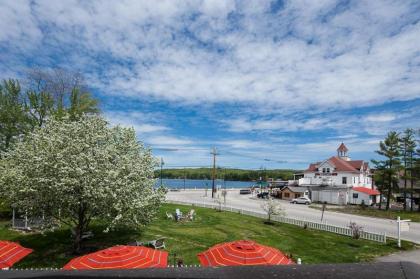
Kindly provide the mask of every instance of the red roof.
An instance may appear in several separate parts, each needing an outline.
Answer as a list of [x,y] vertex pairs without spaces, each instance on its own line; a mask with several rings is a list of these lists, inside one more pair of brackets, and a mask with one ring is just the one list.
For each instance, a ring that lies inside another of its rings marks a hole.
[[355,169],[360,170],[364,164],[364,161],[362,160],[354,160],[352,161],[347,161],[350,165],[354,167]]
[[345,143],[341,143],[337,150],[337,151],[341,151],[346,152],[348,151],[348,148],[343,144]]
[[360,192],[370,195],[380,195],[380,192],[378,190],[364,187],[353,187],[352,190],[359,192]]
[[[359,172],[361,168],[366,169],[367,169],[368,163],[361,160],[347,161],[339,157],[335,156],[331,157],[327,161],[335,167],[335,171]],[[307,170],[305,171],[310,172],[315,172],[321,163],[322,162],[318,162],[316,163],[310,164]]]
[[317,171],[317,168],[320,163],[321,162],[316,162],[318,163],[313,163],[309,165],[309,168],[305,171],[310,171],[312,172]]
[[351,161],[346,161],[338,157],[331,157],[331,158],[327,160],[334,165],[336,169],[336,171],[350,171],[354,172],[359,171],[349,162],[353,162]]

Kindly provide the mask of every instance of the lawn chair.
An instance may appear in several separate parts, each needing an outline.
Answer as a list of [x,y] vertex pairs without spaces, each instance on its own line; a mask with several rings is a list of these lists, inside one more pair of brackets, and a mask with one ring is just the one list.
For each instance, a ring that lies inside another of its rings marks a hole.
[[[81,237],[81,240],[89,239],[93,238],[94,235],[92,231],[86,231],[88,232],[84,232]],[[76,232],[72,227],[71,232],[71,236],[74,238],[76,236]]]
[[146,246],[144,242],[134,241],[135,242],[131,242],[126,245],[128,246]]
[[161,238],[156,240],[150,241],[148,242],[148,246],[150,246],[155,249],[165,249],[165,247],[164,238]]
[[167,211],[166,213],[167,219],[175,220],[174,219],[174,218],[173,214],[168,213]]
[[195,220],[194,219],[195,214],[195,210],[193,209],[192,208],[188,214],[187,213],[187,218],[191,221]]
[[178,221],[182,219],[182,211],[181,213],[180,209],[177,208],[176,210],[175,217],[176,221]]
[[153,241],[141,242],[137,241],[131,242],[126,245],[130,246],[143,246],[150,247],[156,249],[165,249],[165,245],[164,240],[166,238],[159,238],[161,239],[151,240]]

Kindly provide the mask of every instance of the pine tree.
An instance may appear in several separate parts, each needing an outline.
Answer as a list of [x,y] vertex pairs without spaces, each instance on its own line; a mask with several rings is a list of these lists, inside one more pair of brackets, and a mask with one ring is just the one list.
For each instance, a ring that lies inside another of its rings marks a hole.
[[[411,193],[412,193],[411,197],[411,201],[413,204],[413,196],[414,190],[413,188],[415,183],[419,180],[420,180],[420,145],[417,145],[417,148],[414,154],[413,153],[414,156],[413,163],[411,181],[411,189],[412,189]],[[417,137],[416,143],[419,144],[420,142],[420,138],[419,140],[420,134],[420,129],[417,129],[417,133],[418,139]],[[417,203],[418,205],[418,212],[420,212],[420,198]]]
[[381,141],[379,145],[380,149],[375,152],[387,158],[383,161],[379,161],[385,165],[385,171],[387,179],[386,183],[387,191],[387,195],[386,210],[389,210],[393,187],[397,182],[397,175],[400,167],[400,163],[399,156],[400,156],[399,135],[396,131],[392,131],[387,134],[387,136],[384,141]]
[[[401,162],[403,163],[403,167],[404,175],[403,173],[404,185],[403,195],[404,197],[404,211],[407,207],[407,181],[411,178],[412,174],[413,162],[413,156],[415,149],[416,145],[414,135],[414,129],[406,129],[400,139],[400,146]],[[411,199],[413,195],[413,185],[411,185]],[[410,207],[411,205],[411,211],[413,205],[411,201]]]
[[81,92],[80,88],[76,88],[74,89],[73,89],[70,95],[70,105],[67,111],[69,114],[71,119],[75,120],[81,117],[82,115],[87,114],[96,114],[99,112],[98,105],[98,100],[93,98],[92,97],[90,93],[86,92]]

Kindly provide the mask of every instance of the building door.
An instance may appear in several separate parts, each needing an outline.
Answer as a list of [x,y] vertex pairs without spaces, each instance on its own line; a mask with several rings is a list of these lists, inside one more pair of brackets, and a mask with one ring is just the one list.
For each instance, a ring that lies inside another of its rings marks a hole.
[[343,192],[339,192],[338,200],[338,204],[341,205],[345,205],[346,201],[345,200],[345,193]]

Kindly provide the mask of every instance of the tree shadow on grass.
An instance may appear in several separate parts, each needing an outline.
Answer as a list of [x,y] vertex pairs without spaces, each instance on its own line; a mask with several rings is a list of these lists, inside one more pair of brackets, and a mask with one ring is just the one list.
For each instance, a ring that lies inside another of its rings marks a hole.
[[72,241],[69,230],[62,229],[51,232],[47,232],[43,234],[39,233],[21,234],[13,240],[18,242],[25,247],[33,249],[34,251],[17,264],[14,267],[60,267],[73,257],[71,254],[72,248]]
[[[34,233],[20,234],[12,240],[19,242],[22,246],[33,249],[34,251],[14,266],[19,268],[34,267],[55,267],[59,268],[65,265],[70,259],[79,256],[73,253],[73,241],[70,230],[67,227],[50,232],[40,233]],[[83,240],[82,254],[89,253],[117,245],[125,245],[141,237],[143,231],[122,228],[105,233],[105,226],[93,224],[90,229],[94,234],[93,239]]]

